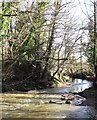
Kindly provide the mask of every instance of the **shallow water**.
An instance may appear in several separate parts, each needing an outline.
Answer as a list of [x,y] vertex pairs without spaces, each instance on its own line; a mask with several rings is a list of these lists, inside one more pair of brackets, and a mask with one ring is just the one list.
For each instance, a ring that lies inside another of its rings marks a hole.
[[[52,88],[48,89],[44,89],[44,92],[45,91],[49,93],[62,93],[60,94],[64,93],[62,94],[70,92],[75,93],[81,92],[88,88],[92,87],[92,85],[93,83],[89,81],[86,80],[76,79],[74,80],[73,81],[71,85],[67,87],[64,85],[62,87]],[[43,91],[43,90],[42,90],[42,91]]]
[[76,79],[73,81],[73,83],[70,89],[71,92],[75,92],[76,93],[81,92],[88,88],[92,87],[92,85],[93,83],[89,81],[86,80]]
[[94,108],[87,106],[77,106],[70,104],[65,104],[64,100],[63,102],[62,100],[62,104],[57,104],[49,103],[49,100],[53,100],[59,102],[59,103],[61,102],[60,97],[61,99],[61,95],[60,94],[56,95],[52,94],[48,96],[47,94],[40,94],[36,93],[38,94],[3,94],[2,98],[3,100],[0,106],[1,106],[2,110],[2,114],[3,118],[77,118],[82,117],[86,118],[94,116],[95,114]]
[[[2,97],[2,99],[0,99],[0,108],[2,111],[2,117],[5,118],[93,118],[94,115],[95,117],[95,111],[93,107],[87,106],[79,106],[75,104],[74,104],[74,100],[73,103],[73,104],[65,104],[65,100],[62,101],[61,98],[63,94],[63,93],[70,92],[71,90],[75,91],[71,88],[77,87],[83,84],[84,87],[82,88],[85,88],[84,83],[87,87],[88,81],[86,84],[86,81],[83,81],[83,83],[77,82],[73,82],[72,86],[70,87],[66,87],[54,88],[50,89],[38,90],[30,91],[26,93],[21,93],[19,92],[15,94],[16,93],[10,93],[0,94],[0,97]],[[49,103],[50,99],[51,100],[55,101],[55,103]],[[77,88],[76,90],[78,90]]]

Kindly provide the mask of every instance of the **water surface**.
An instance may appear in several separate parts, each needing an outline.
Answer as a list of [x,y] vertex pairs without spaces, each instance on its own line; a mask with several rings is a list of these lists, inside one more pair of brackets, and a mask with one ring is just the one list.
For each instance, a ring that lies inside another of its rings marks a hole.
[[[78,118],[79,120],[79,116],[81,118],[91,118],[95,115],[95,111],[93,107],[87,106],[80,106],[72,104],[66,104],[64,103],[66,102],[61,100],[62,94],[64,94],[70,92],[78,92],[83,90],[89,87],[91,87],[92,83],[86,80],[82,81],[78,79],[77,81],[75,78],[75,80],[71,86],[67,87],[62,87],[49,89],[39,90],[30,91],[26,93],[20,93],[22,92],[14,93],[8,93],[0,94],[0,97],[2,97],[2,99],[0,99],[0,109],[2,109],[2,117],[5,118]],[[58,104],[49,103],[50,100],[56,101]],[[63,104],[60,104],[61,103]]]
[[64,93],[62,94],[70,92],[74,93],[72,92],[76,93],[81,92],[88,88],[92,87],[92,83],[93,84],[91,81],[79,79],[74,79],[71,85],[67,87],[65,85],[61,87],[59,87],[47,89],[45,89],[47,90],[43,89],[49,93],[62,93],[60,94]]

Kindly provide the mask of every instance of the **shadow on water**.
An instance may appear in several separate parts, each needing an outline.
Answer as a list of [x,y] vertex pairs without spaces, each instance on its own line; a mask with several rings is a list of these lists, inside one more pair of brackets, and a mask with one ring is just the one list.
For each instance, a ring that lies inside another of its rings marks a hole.
[[67,117],[63,119],[66,120],[64,119],[68,120],[97,120],[95,117],[96,115],[94,107],[90,106],[81,106],[80,108],[72,112],[66,116]]

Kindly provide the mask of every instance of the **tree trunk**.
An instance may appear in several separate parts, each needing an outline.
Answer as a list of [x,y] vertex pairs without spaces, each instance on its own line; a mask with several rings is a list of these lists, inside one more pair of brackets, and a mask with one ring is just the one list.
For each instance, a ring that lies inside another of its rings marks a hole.
[[94,86],[97,86],[97,69],[96,56],[96,2],[94,0],[94,39],[93,43],[94,41],[93,48],[93,63],[95,76],[94,82]]

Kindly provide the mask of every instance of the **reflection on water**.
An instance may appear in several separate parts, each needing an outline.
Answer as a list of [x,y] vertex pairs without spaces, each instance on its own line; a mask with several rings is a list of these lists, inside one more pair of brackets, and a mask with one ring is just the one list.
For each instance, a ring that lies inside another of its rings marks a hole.
[[86,89],[91,87],[92,86],[92,82],[85,80],[79,79],[75,79],[73,82],[73,83],[70,89],[71,92],[78,92],[76,93],[84,91]]
[[76,93],[84,91],[86,89],[91,87],[92,86],[92,82],[86,80],[78,79],[74,79],[72,85],[69,87],[63,86],[65,87],[61,87],[57,88],[59,87],[55,88],[50,89],[52,88],[48,89],[44,90],[49,93],[61,93],[62,94],[70,92],[76,92]]

